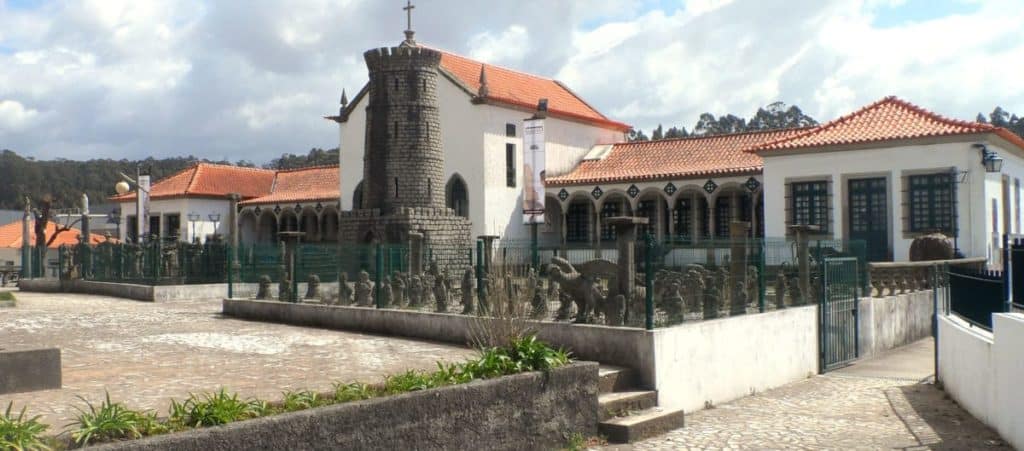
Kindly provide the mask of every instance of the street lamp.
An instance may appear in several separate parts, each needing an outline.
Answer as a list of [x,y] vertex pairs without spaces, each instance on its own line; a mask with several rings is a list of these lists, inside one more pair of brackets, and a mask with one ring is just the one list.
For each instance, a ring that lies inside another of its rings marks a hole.
[[217,235],[217,231],[219,227],[219,223],[221,218],[221,214],[217,213],[210,213],[208,216],[209,220],[214,223],[214,229],[213,236],[216,237]]
[[192,233],[192,241],[194,244],[198,244],[199,240],[195,230],[195,223],[201,219],[201,215],[193,212],[187,215],[189,221],[191,225]]
[[123,180],[116,183],[114,187],[117,194],[122,195],[128,193],[133,185],[137,188],[136,199],[136,242],[143,242],[148,223],[148,203],[150,195],[150,174],[142,175],[139,166],[136,166],[136,176],[134,179],[120,171],[118,174]]
[[996,152],[988,150],[985,144],[976,143],[971,146],[981,150],[982,163],[987,173],[997,173],[1001,172],[1004,160]]

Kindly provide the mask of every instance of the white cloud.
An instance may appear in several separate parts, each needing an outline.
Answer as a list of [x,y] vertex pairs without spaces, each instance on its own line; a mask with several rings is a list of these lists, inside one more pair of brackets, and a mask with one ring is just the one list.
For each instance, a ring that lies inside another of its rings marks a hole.
[[0,136],[6,131],[17,131],[29,125],[39,115],[38,111],[25,107],[22,103],[12,100],[0,100]]
[[498,35],[488,32],[480,33],[469,38],[469,56],[489,63],[511,65],[520,63],[530,49],[530,39],[527,29],[520,25],[511,25]]

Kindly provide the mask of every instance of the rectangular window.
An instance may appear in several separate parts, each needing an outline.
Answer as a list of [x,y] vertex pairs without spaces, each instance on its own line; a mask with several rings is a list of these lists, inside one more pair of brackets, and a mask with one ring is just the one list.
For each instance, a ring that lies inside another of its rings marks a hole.
[[658,224],[656,220],[656,205],[654,200],[643,200],[638,202],[635,216],[640,217],[648,218],[648,224],[644,224],[638,225],[636,231],[638,240],[644,240],[647,234],[655,235],[657,229],[655,228]]
[[621,206],[619,202],[615,201],[603,203],[601,211],[601,241],[614,241],[617,235],[614,228],[604,220],[608,218],[619,216],[621,215]]
[[513,143],[506,143],[506,183],[508,187],[516,187],[516,160],[515,156],[516,152],[516,145]]
[[149,219],[149,228],[148,232],[150,236],[158,238],[161,236],[161,217],[157,215],[152,215]]
[[574,202],[569,205],[566,214],[566,241],[574,243],[589,242],[589,219],[588,204],[585,202]]
[[125,235],[126,239],[130,242],[137,242],[137,229],[138,225],[137,216],[133,215],[126,216],[126,231]]
[[516,125],[512,123],[507,123],[506,126],[506,136],[509,137],[515,137],[516,135]]
[[165,217],[165,229],[167,233],[168,238],[178,239],[180,231],[180,214],[166,214]]
[[791,184],[792,195],[791,200],[792,217],[794,225],[808,225],[820,227],[820,232],[828,232],[828,201],[827,182],[823,181],[801,182]]
[[950,173],[939,173],[937,174],[908,176],[909,192],[908,191],[909,206],[910,231],[923,233],[932,232],[940,232],[952,235],[953,213],[952,184]]
[[[690,199],[678,199],[674,211],[673,209],[675,225],[675,233],[677,237],[686,238],[690,237],[692,225],[692,208]],[[684,243],[689,241],[684,239]]]
[[715,238],[729,238],[730,234],[730,225],[732,221],[730,199],[725,196],[720,196],[716,199],[715,206]]

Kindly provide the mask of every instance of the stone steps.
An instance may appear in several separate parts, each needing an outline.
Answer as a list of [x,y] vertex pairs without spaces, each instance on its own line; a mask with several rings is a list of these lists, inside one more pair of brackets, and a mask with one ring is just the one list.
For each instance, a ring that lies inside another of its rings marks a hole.
[[682,409],[668,409],[657,407],[657,391],[638,390],[636,374],[632,369],[607,365],[601,365],[599,369],[599,432],[612,443],[630,443],[667,432],[684,426],[684,413]]
[[604,421],[619,416],[629,415],[635,412],[651,408],[657,406],[657,392],[653,391],[644,391],[628,391],[600,394],[598,398],[600,407],[599,416],[599,421]]
[[668,409],[657,407],[653,407],[628,416],[612,418],[599,423],[599,432],[606,437],[610,443],[630,443],[661,434],[684,426],[684,413],[682,409]]

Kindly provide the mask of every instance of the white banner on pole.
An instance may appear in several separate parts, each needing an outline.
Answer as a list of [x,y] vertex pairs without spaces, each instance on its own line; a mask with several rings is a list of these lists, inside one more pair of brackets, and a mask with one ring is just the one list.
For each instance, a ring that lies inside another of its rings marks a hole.
[[545,144],[544,119],[526,119],[524,123],[523,170],[524,177],[523,190],[523,218],[524,224],[545,224],[545,197],[543,179],[545,168]]
[[151,182],[150,175],[139,175],[137,182],[138,187],[137,194],[137,219],[136,224],[137,242],[144,242],[149,236],[149,202]]

